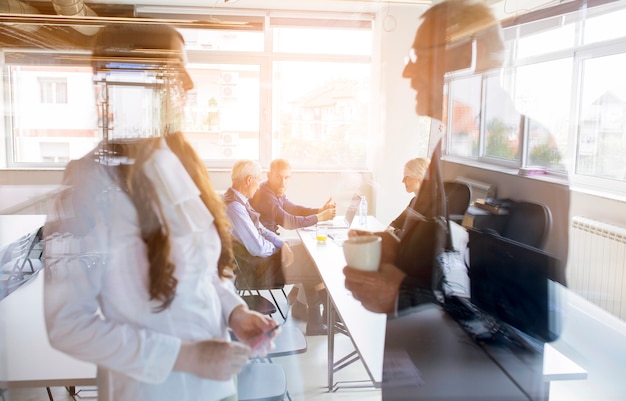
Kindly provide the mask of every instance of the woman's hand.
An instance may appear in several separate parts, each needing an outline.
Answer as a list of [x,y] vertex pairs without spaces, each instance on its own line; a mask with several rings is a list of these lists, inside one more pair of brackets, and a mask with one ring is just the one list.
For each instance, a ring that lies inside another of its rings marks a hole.
[[174,365],[174,370],[191,373],[203,378],[222,381],[228,380],[240,372],[247,362],[253,350],[247,345],[235,342],[230,342],[222,340],[205,340],[207,341],[189,342],[184,342],[181,346],[179,353]]
[[273,338],[278,334],[280,329],[277,326],[277,322],[270,317],[248,309],[247,307],[242,305],[234,309],[229,318],[229,325],[237,339],[251,347],[253,354],[259,356],[264,356],[273,346]]

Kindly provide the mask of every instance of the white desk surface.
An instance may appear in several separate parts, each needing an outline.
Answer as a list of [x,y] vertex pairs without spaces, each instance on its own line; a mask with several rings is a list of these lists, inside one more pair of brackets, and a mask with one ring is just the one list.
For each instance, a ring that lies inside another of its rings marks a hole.
[[35,277],[5,298],[0,303],[0,365],[0,387],[6,388],[17,387],[37,387],[95,385],[96,365],[79,361],[51,347],[48,341],[44,318],[43,305],[43,290],[44,272],[40,271]]
[[6,246],[21,238],[23,236],[36,231],[45,224],[46,215],[0,215],[0,250]]
[[59,185],[0,185],[0,213],[5,214],[11,214],[30,204],[43,200],[51,196],[63,187]]
[[[382,367],[385,338],[386,315],[370,312],[363,307],[360,302],[354,299],[349,291],[345,288],[344,281],[343,268],[346,264],[342,248],[329,239],[324,243],[317,243],[314,230],[301,229],[297,232],[317,266],[320,274],[337,312],[349,333],[354,346],[365,368],[374,384],[378,385],[382,380]],[[379,231],[385,227],[374,218],[369,215],[367,225],[364,229],[353,223],[352,227],[374,231]],[[328,361],[330,366],[334,361]]]

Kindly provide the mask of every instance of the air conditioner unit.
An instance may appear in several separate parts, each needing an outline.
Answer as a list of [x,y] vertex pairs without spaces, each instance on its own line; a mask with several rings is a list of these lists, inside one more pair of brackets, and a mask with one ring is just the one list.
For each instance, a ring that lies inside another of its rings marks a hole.
[[227,99],[232,98],[236,98],[238,94],[238,89],[236,86],[232,85],[225,85],[221,87],[221,98],[225,98]]
[[236,145],[239,139],[239,135],[238,133],[226,132],[222,132],[220,135],[220,144],[225,145]]
[[464,183],[470,186],[472,191],[472,196],[471,203],[473,204],[475,200],[480,198],[484,199],[489,198],[496,198],[496,186],[492,184],[482,182],[464,177],[458,177],[453,181]]
[[223,158],[230,159],[234,159],[236,155],[236,150],[235,146],[234,146],[225,145],[221,147],[221,157]]
[[236,72],[223,71],[221,75],[221,84],[224,85],[236,85],[238,82],[239,78],[239,74],[240,73]]

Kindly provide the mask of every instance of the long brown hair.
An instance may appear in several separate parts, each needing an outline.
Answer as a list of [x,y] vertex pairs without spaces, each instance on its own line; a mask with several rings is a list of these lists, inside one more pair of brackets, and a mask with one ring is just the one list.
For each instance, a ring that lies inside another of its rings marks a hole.
[[[134,163],[120,167],[120,178],[137,210],[142,239],[148,248],[149,272],[149,289],[150,299],[161,301],[161,305],[156,310],[161,311],[166,309],[174,299],[177,281],[174,275],[175,266],[170,260],[169,227],[163,217],[163,211],[152,182],[145,175],[143,164],[149,159],[159,146],[161,138],[156,138],[149,140],[143,140],[139,143],[114,143],[115,153],[125,155],[134,160]],[[201,193],[200,197],[207,208],[215,218],[214,222],[221,241],[221,252],[218,262],[218,273],[221,278],[233,278],[233,258],[231,237],[228,230],[230,224],[225,212],[225,206],[213,188],[208,172],[203,162],[181,133],[167,134],[165,139],[169,147],[177,156]]]

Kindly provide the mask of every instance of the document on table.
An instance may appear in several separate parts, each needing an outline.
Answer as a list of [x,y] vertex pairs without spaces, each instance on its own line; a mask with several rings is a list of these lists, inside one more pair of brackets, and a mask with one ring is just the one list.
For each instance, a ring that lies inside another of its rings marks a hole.
[[424,383],[419,371],[406,351],[402,350],[385,351],[383,367],[383,376],[382,387],[419,387]]

